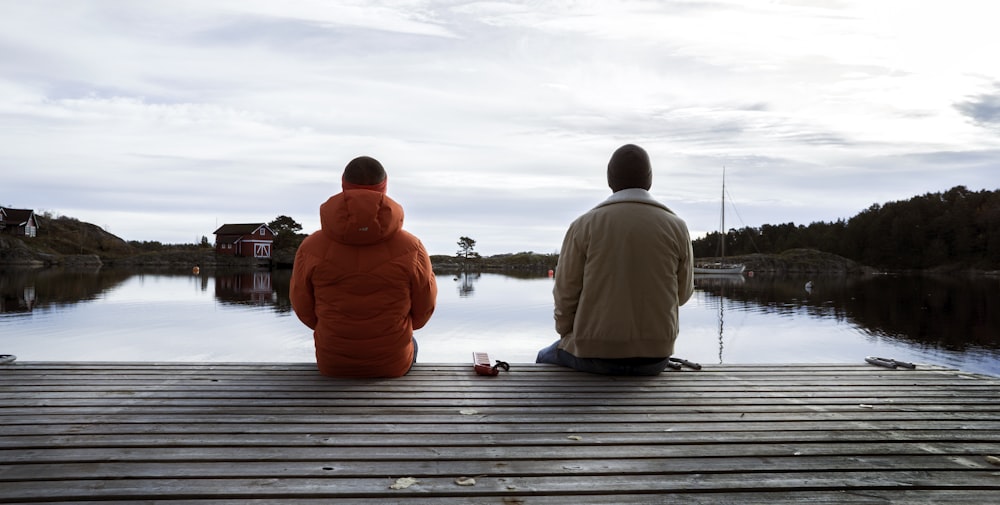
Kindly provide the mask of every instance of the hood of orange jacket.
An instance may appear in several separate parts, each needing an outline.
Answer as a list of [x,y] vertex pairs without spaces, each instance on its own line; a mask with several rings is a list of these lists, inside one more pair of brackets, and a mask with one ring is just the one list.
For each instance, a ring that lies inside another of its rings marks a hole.
[[404,212],[400,205],[383,193],[369,190],[347,190],[328,199],[320,208],[321,227],[323,232],[339,243],[358,246],[374,244],[385,240],[402,229]]

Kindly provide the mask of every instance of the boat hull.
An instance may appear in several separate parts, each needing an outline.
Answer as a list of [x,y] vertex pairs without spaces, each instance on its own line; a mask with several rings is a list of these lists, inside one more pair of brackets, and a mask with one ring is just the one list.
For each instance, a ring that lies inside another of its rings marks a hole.
[[745,266],[741,264],[735,265],[726,264],[728,265],[724,265],[710,266],[712,265],[694,266],[694,274],[722,274],[737,275],[742,274],[745,270]]

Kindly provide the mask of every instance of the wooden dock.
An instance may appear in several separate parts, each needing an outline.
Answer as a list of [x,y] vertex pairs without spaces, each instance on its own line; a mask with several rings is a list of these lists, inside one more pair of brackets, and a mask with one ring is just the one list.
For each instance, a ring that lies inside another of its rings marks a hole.
[[929,366],[892,370],[869,365],[707,365],[701,370],[668,371],[654,378],[619,378],[590,375],[544,365],[516,364],[498,377],[475,376],[470,365],[420,364],[405,378],[386,380],[336,380],[318,376],[312,364],[18,363],[0,366],[0,503],[106,502],[368,504],[674,504],[785,504],[798,503],[1000,504],[1000,379]]

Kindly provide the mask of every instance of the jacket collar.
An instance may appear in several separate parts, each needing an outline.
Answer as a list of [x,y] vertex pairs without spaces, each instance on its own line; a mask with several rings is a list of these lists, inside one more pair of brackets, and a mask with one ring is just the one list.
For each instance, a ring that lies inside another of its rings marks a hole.
[[594,209],[618,203],[630,202],[647,204],[661,208],[670,213],[675,214],[666,205],[654,199],[647,190],[640,188],[627,188],[614,193],[605,200],[597,205]]

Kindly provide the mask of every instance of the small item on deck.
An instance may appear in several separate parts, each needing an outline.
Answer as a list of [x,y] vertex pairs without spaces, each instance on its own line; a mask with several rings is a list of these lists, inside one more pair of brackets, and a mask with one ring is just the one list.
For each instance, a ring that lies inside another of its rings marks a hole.
[[500,360],[496,360],[496,364],[491,366],[488,354],[484,352],[474,352],[473,357],[474,369],[478,375],[495,376],[499,374],[499,369],[501,368],[509,372],[510,367],[508,363]]
[[[670,357],[668,360],[668,366],[676,370],[681,368],[681,366],[686,366],[690,368],[695,370],[699,370],[702,368],[700,364],[684,359],[680,358]],[[671,365],[671,363],[676,365],[676,367]]]
[[16,356],[11,354],[0,354],[0,365],[5,364],[10,364],[16,361]]
[[885,358],[868,356],[864,359],[867,363],[874,365],[892,369],[899,367],[910,369],[915,369],[916,365],[912,363],[897,360],[890,358]]
[[476,482],[475,478],[462,476],[455,479],[455,484],[461,486],[475,486]]
[[392,484],[389,487],[396,490],[401,489],[405,489],[419,482],[417,479],[410,477],[404,477],[398,479]]

